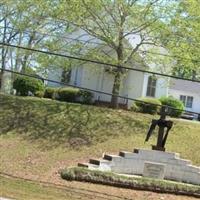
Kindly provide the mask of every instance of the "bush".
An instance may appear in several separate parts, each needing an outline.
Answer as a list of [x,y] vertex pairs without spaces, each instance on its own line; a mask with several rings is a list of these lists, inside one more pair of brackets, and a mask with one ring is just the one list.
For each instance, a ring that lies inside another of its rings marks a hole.
[[34,78],[32,78],[21,76],[16,76],[18,77],[14,80],[13,84],[13,88],[16,89],[18,95],[24,96],[28,96],[29,92],[30,92],[34,95],[35,95],[37,91],[44,91],[44,85],[42,81]]
[[91,104],[93,99],[93,93],[88,91],[80,90],[79,92],[80,102],[82,102],[86,104]]
[[44,91],[36,91],[35,94],[36,97],[43,98],[44,96]]
[[135,102],[134,102],[131,107],[130,110],[135,112],[139,112],[140,110],[140,109],[136,104]]
[[45,87],[44,98],[48,98],[55,99],[58,89],[59,88],[48,87],[46,89]]
[[47,87],[45,90],[44,94],[44,98],[49,98],[56,99],[61,101],[74,102],[79,102],[87,104],[91,104],[93,99],[93,93],[88,91],[81,90],[76,88],[70,87],[59,88]]
[[78,89],[68,87],[66,88],[60,88],[58,91],[58,100],[63,101],[71,102],[75,102],[78,101],[80,90]]
[[[155,114],[159,112],[160,108],[161,107],[156,105],[161,105],[161,103],[158,99],[152,98],[139,98],[141,99],[137,99],[140,100],[141,101],[137,101],[135,103],[137,107],[138,107],[140,112],[144,113]],[[142,101],[144,102],[139,102]],[[151,104],[156,104],[154,105]]]
[[[172,97],[163,97],[161,98],[160,99],[160,100],[162,104],[162,105],[166,105],[172,107],[172,108],[168,108],[168,112],[170,116],[175,117],[180,117],[183,112],[184,108],[184,107],[183,103],[179,100]],[[178,110],[173,110],[174,107],[176,109],[180,109]]]

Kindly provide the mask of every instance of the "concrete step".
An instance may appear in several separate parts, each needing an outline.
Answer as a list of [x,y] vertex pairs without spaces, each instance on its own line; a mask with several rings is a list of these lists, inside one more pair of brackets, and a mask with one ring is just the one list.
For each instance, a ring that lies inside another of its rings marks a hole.
[[108,154],[104,155],[103,159],[105,160],[100,162],[102,163],[106,163],[104,162],[106,161],[113,162],[111,161],[115,162],[118,161],[116,162],[122,161],[120,160],[124,158],[123,157],[118,155],[111,155]]
[[139,153],[139,149],[134,149],[133,152],[124,151],[120,151],[119,154],[119,156],[124,157],[126,157],[126,155],[131,155],[138,154]]
[[100,165],[100,160],[94,159],[90,159],[89,162],[89,164]]
[[119,156],[126,158],[132,158],[137,156],[139,154],[135,153],[126,151],[120,151],[119,154]]
[[128,152],[124,151],[120,151],[119,154],[119,156],[124,157],[126,156],[124,155]]
[[177,159],[173,159],[169,160],[173,163],[177,163],[175,164],[180,165],[186,166],[184,165],[192,165],[192,164],[191,160],[183,159],[179,158]]
[[97,165],[89,163],[78,163],[78,167],[81,167],[91,169],[98,169],[99,167],[99,165]]
[[200,167],[196,166],[190,164],[190,165],[185,166],[185,171],[192,171],[190,172],[200,173]]
[[83,167],[88,168],[89,164],[90,163],[78,163],[78,167]]
[[103,157],[103,159],[110,161],[112,161],[113,156],[108,154],[105,154]]
[[134,148],[133,153],[139,153],[139,149],[135,149]]

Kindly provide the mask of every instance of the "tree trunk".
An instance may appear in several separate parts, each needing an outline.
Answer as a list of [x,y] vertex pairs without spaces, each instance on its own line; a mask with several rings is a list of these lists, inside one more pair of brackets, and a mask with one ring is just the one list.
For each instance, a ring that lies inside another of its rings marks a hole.
[[[28,60],[30,56],[31,55],[29,51],[25,51],[24,53],[25,55],[24,56],[21,65],[22,63],[22,67],[21,72],[23,73],[27,72],[26,71]],[[35,38],[36,34],[35,31],[34,34],[33,32],[31,36],[30,34],[30,36],[27,47],[30,48],[32,48],[32,44]]]
[[115,72],[114,73],[114,80],[112,92],[111,105],[112,108],[117,108],[119,107],[118,98],[119,100],[118,96],[120,91],[121,82],[122,72],[123,74],[122,70],[121,65],[122,67],[123,57],[123,45],[122,40],[120,40],[117,52],[118,62],[118,66],[119,66]]
[[1,65],[0,78],[0,91],[2,89],[3,83],[3,76],[5,67],[5,63],[4,50],[4,46],[2,49],[2,59],[1,63],[2,61]]
[[[3,46],[2,45],[1,58],[1,63],[2,61],[1,65],[1,69],[2,68],[0,72],[0,90],[4,89],[2,88],[3,86],[3,80],[4,82],[3,78],[5,66],[6,56],[6,52],[5,48],[7,47]],[[4,24],[3,37],[3,43],[5,43],[6,37],[6,30],[7,22],[8,21],[4,20]]]
[[112,91],[111,106],[112,108],[116,108],[116,110],[119,106],[118,99],[119,92],[120,90],[121,80],[121,73],[118,69],[114,76],[114,82]]
[[119,3],[120,17],[120,24],[118,28],[119,28],[118,39],[118,48],[116,50],[118,63],[118,67],[115,73],[114,74],[114,82],[112,91],[111,106],[113,108],[117,108],[119,107],[118,98],[119,100],[118,96],[120,91],[121,82],[123,71],[121,67],[123,64],[124,57],[123,52],[124,48],[123,45],[124,29],[123,24],[124,26],[125,18],[126,18],[124,14],[123,9],[122,10],[120,5]]
[[120,91],[121,82],[121,78],[123,73],[121,66],[122,66],[124,57],[123,52],[123,30],[122,28],[124,20],[122,17],[121,22],[121,27],[119,33],[118,39],[119,39],[118,47],[116,53],[117,53],[118,67],[116,71],[114,73],[114,80],[112,92],[111,105],[112,108],[117,108],[119,107],[118,98],[119,100],[118,96]]
[[5,70],[1,69],[0,74],[0,90],[2,89],[3,81],[3,77],[4,71]]

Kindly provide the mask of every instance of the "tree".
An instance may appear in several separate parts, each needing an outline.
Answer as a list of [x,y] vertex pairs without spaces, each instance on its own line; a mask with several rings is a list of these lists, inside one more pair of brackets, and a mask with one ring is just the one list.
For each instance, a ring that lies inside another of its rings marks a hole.
[[[12,28],[7,28],[9,27],[11,23],[9,19],[10,19],[11,16],[15,14],[15,10],[14,9],[10,9],[3,1],[0,6],[0,25],[3,25],[0,27],[0,31],[1,41],[4,43],[8,43],[12,42],[17,35],[18,33],[18,31],[17,31]],[[2,88],[4,84],[4,76],[5,72],[6,64],[8,61],[7,57],[9,52],[9,48],[4,46],[1,46],[1,59],[0,57],[1,62],[0,79],[0,89],[5,89],[3,88]]]
[[[62,0],[58,1],[56,15],[53,16],[73,23],[77,27],[83,30],[91,36],[99,40],[115,52],[114,59],[114,63],[118,65],[118,69],[113,71],[114,80],[112,94],[111,104],[114,109],[118,107],[118,97],[122,79],[125,72],[121,67],[128,62],[144,45],[153,46],[158,44],[158,39],[154,36],[156,30],[157,32],[163,23],[162,19],[168,15],[169,7],[172,8],[172,3],[168,4],[164,1],[156,0],[143,1],[131,0],[93,0],[67,1]],[[125,46],[130,38],[134,36],[138,38],[137,44],[128,51]]]
[[[0,5],[0,38],[3,43],[13,44],[30,48],[51,50],[49,48],[50,44],[56,43],[55,38],[50,35],[60,33],[67,32],[67,27],[65,22],[65,26],[61,25],[64,23],[54,20],[49,19],[48,14],[50,15],[53,1],[33,0],[22,1],[20,0],[5,0]],[[0,79],[3,84],[3,72],[6,67],[12,69],[16,71],[25,72],[32,67],[35,71],[39,64],[39,55],[31,51],[26,51],[26,50],[10,48],[2,45],[1,48],[1,69]],[[58,42],[62,40],[61,38],[58,38]],[[12,77],[14,80],[14,75]]]
[[163,46],[168,49],[170,53],[174,58],[175,62],[175,66],[173,69],[173,74],[182,77],[194,79],[200,79],[200,70],[199,66],[200,62],[200,23],[199,0],[191,0],[183,1],[185,0],[180,0],[178,4],[177,3],[177,8],[175,13],[169,24],[168,28],[162,38]]

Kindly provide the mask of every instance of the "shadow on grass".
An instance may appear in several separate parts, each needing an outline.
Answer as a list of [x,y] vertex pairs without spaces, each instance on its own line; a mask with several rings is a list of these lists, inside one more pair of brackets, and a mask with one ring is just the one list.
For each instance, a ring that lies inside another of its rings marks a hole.
[[32,141],[40,139],[44,139],[49,142],[49,148],[52,148],[58,145],[63,144],[76,148],[80,147],[83,145],[89,145],[94,144],[97,142],[103,142],[110,137],[115,137],[121,135],[126,137],[131,134],[141,133],[143,131],[147,129],[149,120],[147,117],[146,121],[142,118],[135,117],[133,113],[128,112],[116,111],[106,108],[99,108],[92,106],[61,102],[36,98],[24,97],[20,97],[0,95],[0,133],[5,134],[9,132],[13,132],[17,134],[20,134],[25,138]]

